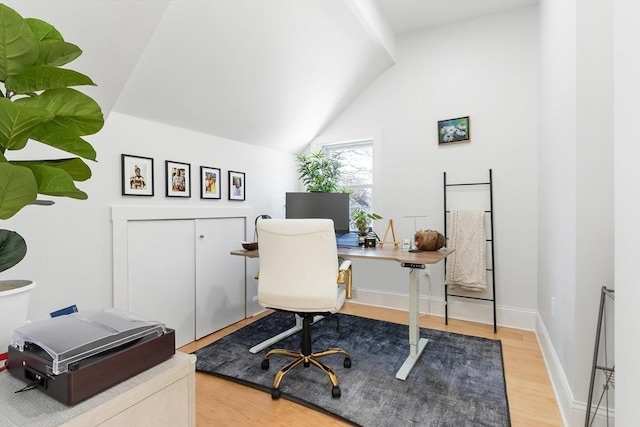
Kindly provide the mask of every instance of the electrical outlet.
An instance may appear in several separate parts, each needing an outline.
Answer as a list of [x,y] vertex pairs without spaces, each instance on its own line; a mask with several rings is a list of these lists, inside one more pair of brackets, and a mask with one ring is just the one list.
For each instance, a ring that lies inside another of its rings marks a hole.
[[555,318],[555,298],[553,297],[551,297],[551,314],[552,318]]

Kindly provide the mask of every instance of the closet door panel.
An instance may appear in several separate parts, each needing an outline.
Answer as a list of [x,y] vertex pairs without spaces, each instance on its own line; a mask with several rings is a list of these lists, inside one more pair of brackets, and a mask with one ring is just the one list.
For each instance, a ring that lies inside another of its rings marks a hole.
[[236,250],[244,239],[245,218],[223,218],[219,219],[196,219],[196,340],[245,318],[245,262],[244,257],[230,255],[231,250]]
[[176,331],[176,348],[195,340],[195,291],[195,275],[194,220],[158,220],[156,221],[131,221],[128,226],[128,285],[129,311],[160,321]]

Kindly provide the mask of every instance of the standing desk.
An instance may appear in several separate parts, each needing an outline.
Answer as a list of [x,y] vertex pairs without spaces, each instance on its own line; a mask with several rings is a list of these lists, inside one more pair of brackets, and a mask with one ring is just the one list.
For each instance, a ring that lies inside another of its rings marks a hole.
[[[410,269],[409,276],[409,355],[396,374],[396,379],[405,380],[427,345],[428,339],[420,338],[419,317],[419,270],[425,269],[427,265],[436,264],[445,258],[455,250],[451,249],[442,249],[438,251],[412,252],[403,251],[392,246],[391,247],[361,248],[352,248],[338,247],[338,256],[350,259],[359,259],[387,260],[399,262],[402,267]],[[255,353],[288,336],[300,330],[300,325],[296,326],[254,347],[250,351]],[[258,250],[252,251],[240,250],[231,252],[232,255],[240,255],[255,258],[260,256]]]

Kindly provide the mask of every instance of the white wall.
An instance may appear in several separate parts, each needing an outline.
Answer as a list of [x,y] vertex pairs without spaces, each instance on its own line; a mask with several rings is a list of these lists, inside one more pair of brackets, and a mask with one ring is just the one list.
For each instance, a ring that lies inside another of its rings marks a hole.
[[637,424],[640,417],[640,341],[640,271],[638,267],[640,259],[640,40],[640,2],[616,0],[614,4],[614,50],[615,112],[614,135],[615,217],[615,247],[616,309],[615,313],[616,351],[616,420],[619,426],[631,426]]
[[541,1],[540,6],[540,64],[539,223],[538,309],[540,320],[538,330],[558,395],[560,407],[569,425],[579,425],[584,422],[600,296],[600,287],[613,288],[613,65],[612,56],[613,34],[612,4],[608,2],[565,2]]
[[[576,186],[576,140],[575,69],[576,65],[575,6],[574,2],[540,2],[540,91],[539,184],[539,229],[546,231],[540,234],[538,245],[538,311],[554,344],[555,350],[563,365],[573,357],[571,339],[575,334],[575,265],[576,239],[575,234]],[[555,322],[551,323],[551,298],[555,298]]]
[[[286,153],[188,131],[170,126],[112,113],[102,131],[90,139],[98,154],[98,163],[92,165],[93,178],[77,185],[89,194],[89,200],[83,201],[57,198],[54,207],[29,206],[12,219],[3,223],[3,228],[14,229],[24,236],[28,246],[27,256],[19,265],[3,273],[2,278],[29,278],[39,283],[32,293],[29,314],[31,320],[46,318],[51,311],[76,303],[80,309],[112,307],[112,245],[111,206],[199,207],[204,206],[213,208],[228,206],[252,207],[255,213],[281,217],[285,191],[292,191],[297,182],[293,155]],[[121,157],[123,153],[154,158],[155,197],[121,196]],[[189,199],[165,197],[165,160],[191,163],[192,193]],[[200,200],[199,169],[201,165],[221,168],[222,172],[222,200]],[[227,170],[246,172],[246,202],[227,200]],[[253,239],[253,223],[247,224],[247,239]]]
[[[576,135],[576,204],[576,291],[575,295],[576,309],[575,321],[580,331],[574,338],[575,354],[580,355],[593,349],[597,322],[597,317],[602,286],[614,288],[614,278],[613,155],[613,2],[577,2],[577,32],[578,51],[576,77],[577,126]],[[575,370],[571,383],[575,399],[583,403],[587,400],[592,362],[592,357],[575,357],[571,363]],[[614,342],[609,335],[609,346]]]
[[[529,7],[505,13],[402,35],[397,38],[396,64],[380,77],[325,130],[317,142],[373,137],[377,142],[374,211],[385,217],[374,226],[381,238],[389,219],[394,218],[398,239],[412,237],[414,229],[413,219],[402,218],[408,215],[429,215],[426,219],[417,219],[416,227],[443,230],[443,171],[447,172],[448,182],[487,181],[489,168],[493,168],[497,297],[500,323],[533,329],[532,314],[536,310],[537,182],[537,8]],[[356,298],[363,298],[364,291],[372,291],[368,302],[376,303],[375,294],[381,291],[388,304],[388,293],[407,295],[407,271],[372,262],[356,261],[354,265],[354,285],[357,289]],[[467,115],[471,117],[471,142],[447,146],[437,146],[437,121]],[[433,296],[434,306],[423,306],[423,310],[442,314],[443,285],[442,265],[432,267],[431,280],[424,278],[420,293]],[[490,310],[477,314],[466,310],[474,303],[452,304],[456,317],[471,317],[476,320],[492,322]]]

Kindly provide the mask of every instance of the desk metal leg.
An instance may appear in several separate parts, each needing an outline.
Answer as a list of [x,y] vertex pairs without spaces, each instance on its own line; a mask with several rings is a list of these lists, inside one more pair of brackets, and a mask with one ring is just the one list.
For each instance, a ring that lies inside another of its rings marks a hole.
[[[255,354],[276,343],[289,336],[294,334],[302,329],[302,325],[303,323],[302,318],[296,315],[295,318],[295,326],[285,331],[262,342],[254,346],[249,349],[250,353]],[[319,316],[315,316],[312,323],[322,320],[324,316],[317,315]]]
[[410,270],[409,279],[409,342],[410,350],[409,355],[402,366],[396,374],[396,378],[402,380],[406,380],[410,372],[427,345],[428,340],[424,338],[420,338],[419,315],[419,269],[414,268]]

